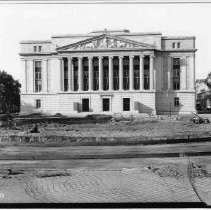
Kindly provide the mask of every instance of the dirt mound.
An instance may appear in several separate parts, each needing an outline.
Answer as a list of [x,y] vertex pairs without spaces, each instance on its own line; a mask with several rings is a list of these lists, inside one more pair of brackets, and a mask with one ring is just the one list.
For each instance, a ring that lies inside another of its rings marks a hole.
[[48,170],[42,170],[40,171],[35,173],[35,176],[38,178],[54,177],[61,176],[70,176],[70,172],[69,174],[66,170],[62,171],[58,170],[60,171],[54,170],[56,171]]

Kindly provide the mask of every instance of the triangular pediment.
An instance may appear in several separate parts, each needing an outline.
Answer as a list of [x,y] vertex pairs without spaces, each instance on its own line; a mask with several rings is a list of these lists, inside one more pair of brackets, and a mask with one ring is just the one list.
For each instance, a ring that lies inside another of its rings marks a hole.
[[106,34],[102,34],[102,35],[94,37],[78,42],[68,45],[57,48],[58,51],[79,50],[92,50],[111,49],[127,49],[142,48],[146,49],[151,48],[155,48],[155,46],[127,39],[119,37]]

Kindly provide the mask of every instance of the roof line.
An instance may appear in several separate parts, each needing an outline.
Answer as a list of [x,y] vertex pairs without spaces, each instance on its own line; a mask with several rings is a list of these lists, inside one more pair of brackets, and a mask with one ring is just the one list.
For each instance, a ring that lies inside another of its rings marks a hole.
[[67,45],[62,46],[57,48],[57,50],[64,49],[69,48],[67,47],[78,45],[82,43],[87,43],[93,40],[98,39],[104,36],[109,37],[114,39],[118,39],[126,42],[130,42],[137,45],[142,45],[146,47],[150,47],[155,48],[155,46],[153,45],[148,44],[141,42],[136,41],[123,38],[115,35],[107,34],[100,34],[102,35],[95,36],[88,39],[83,40]]
[[[86,37],[91,37],[96,36],[96,34],[97,32],[94,33],[92,32],[88,33],[80,34],[68,34],[52,35],[51,38],[60,38],[75,37],[81,37],[79,36]],[[136,32],[132,33],[119,33],[117,34],[116,35],[120,36],[128,36],[143,35],[162,35],[162,33],[160,32]],[[113,32],[113,34],[108,32],[106,33],[108,34],[110,34],[115,35],[115,32],[114,34]],[[105,34],[105,33],[99,32],[99,36],[101,34]]]

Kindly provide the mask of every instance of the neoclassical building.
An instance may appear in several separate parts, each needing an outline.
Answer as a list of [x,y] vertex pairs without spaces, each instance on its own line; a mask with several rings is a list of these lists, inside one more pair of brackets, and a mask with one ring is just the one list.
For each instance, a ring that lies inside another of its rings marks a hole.
[[194,87],[195,79],[195,36],[164,36],[160,33],[132,33],[128,30],[102,30],[84,34],[53,35],[50,40],[20,41],[20,53],[25,82],[22,84],[21,99],[21,113],[42,112],[52,114],[60,113],[66,115],[85,113],[90,114],[112,114],[116,113],[131,114],[147,113],[160,114],[187,114],[192,112],[196,112],[195,105],[195,91]]

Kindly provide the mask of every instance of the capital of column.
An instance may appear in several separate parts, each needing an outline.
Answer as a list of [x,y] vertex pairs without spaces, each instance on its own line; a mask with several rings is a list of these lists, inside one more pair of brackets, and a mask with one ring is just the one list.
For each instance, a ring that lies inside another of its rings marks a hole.
[[134,58],[134,55],[129,55],[129,58],[132,59]]
[[150,58],[154,59],[156,57],[154,55],[150,55]]
[[88,56],[88,59],[91,60],[93,59],[93,56]]
[[143,59],[145,56],[141,54],[140,56],[139,54],[139,58]]
[[113,59],[114,56],[108,56],[109,59]]
[[103,56],[98,56],[98,59],[101,60],[103,59]]
[[125,57],[121,55],[117,57],[121,58],[119,59],[123,59]]
[[78,60],[82,60],[83,58],[84,57],[80,56],[76,58],[78,58]]

